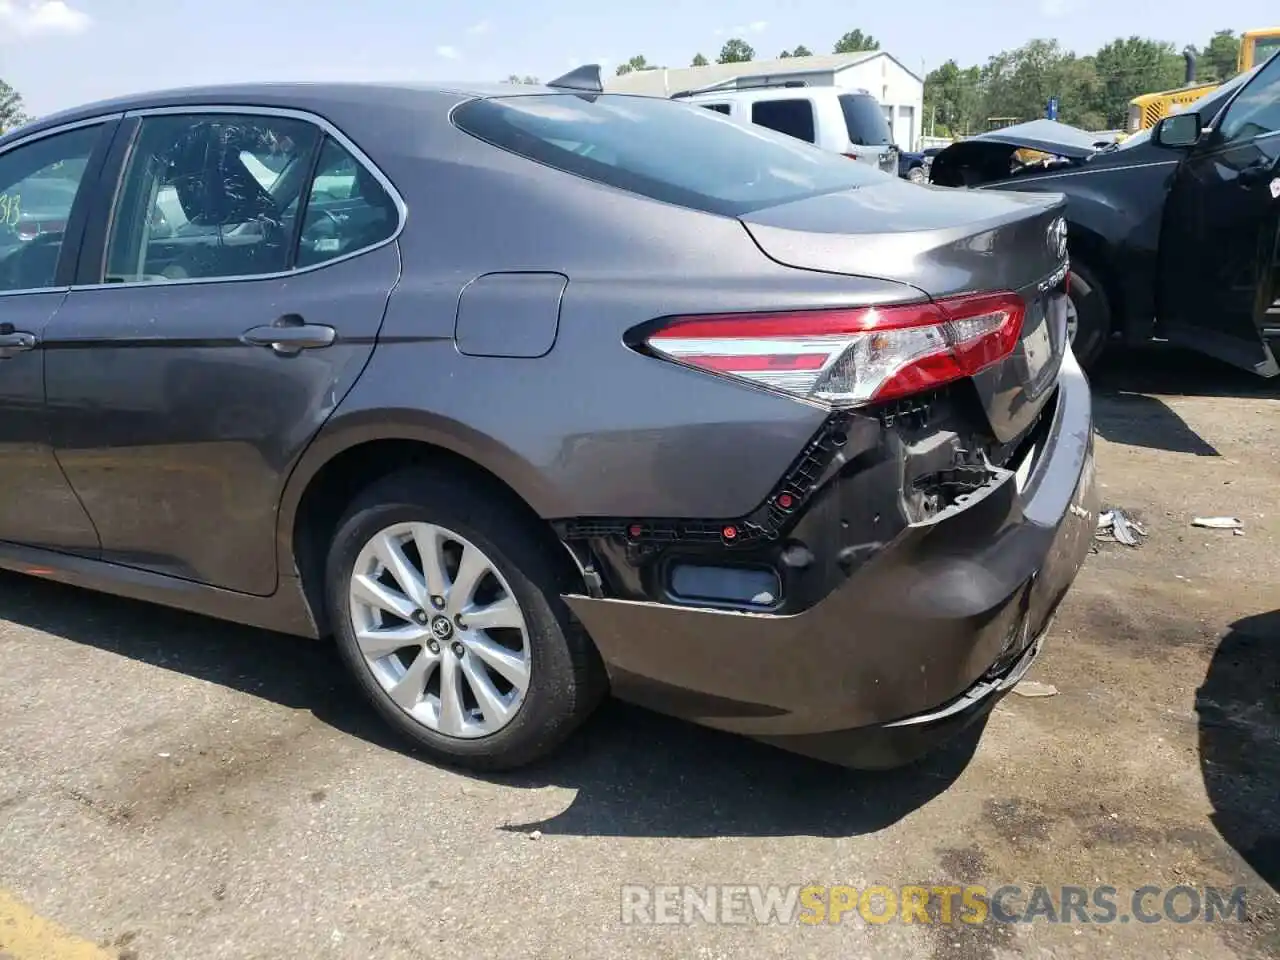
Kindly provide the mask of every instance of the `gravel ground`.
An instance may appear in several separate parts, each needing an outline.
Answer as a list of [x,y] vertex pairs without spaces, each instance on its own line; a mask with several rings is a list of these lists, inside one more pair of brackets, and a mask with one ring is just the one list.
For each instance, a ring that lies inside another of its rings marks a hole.
[[[1056,686],[1057,696],[1004,700],[981,734],[908,771],[862,776],[610,703],[554,762],[525,775],[482,779],[434,767],[401,750],[350,690],[329,648],[4,574],[0,582],[0,959],[73,956],[13,916],[17,903],[96,945],[76,957],[164,960],[474,956],[700,958],[751,956],[808,957],[1277,957],[1280,949],[1280,599],[1275,588],[1280,537],[1280,391],[1180,353],[1117,356],[1098,376],[1099,471],[1105,499],[1142,519],[1150,536],[1139,549],[1101,543],[1068,598],[1032,679]],[[624,884],[936,885],[1115,886],[1126,917],[1129,891],[1142,886],[1246,887],[1245,919],[1211,923],[865,923],[854,910],[841,924],[622,924]],[[1239,516],[1246,533],[1192,529],[1192,516]]]

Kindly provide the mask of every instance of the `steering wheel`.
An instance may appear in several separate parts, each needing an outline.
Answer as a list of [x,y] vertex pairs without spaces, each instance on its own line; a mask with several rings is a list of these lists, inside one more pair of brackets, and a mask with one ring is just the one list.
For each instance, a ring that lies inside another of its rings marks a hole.
[[[321,240],[331,238],[336,241],[340,241],[342,228],[342,221],[331,211],[323,209],[308,209],[307,213],[308,219],[312,221],[307,224],[301,235],[300,242],[313,248]],[[312,214],[316,215],[315,220],[311,219]]]

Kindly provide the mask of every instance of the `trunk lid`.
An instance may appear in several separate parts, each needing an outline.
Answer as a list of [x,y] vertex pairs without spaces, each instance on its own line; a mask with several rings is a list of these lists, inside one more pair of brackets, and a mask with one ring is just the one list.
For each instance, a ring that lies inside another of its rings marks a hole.
[[780,264],[799,269],[906,282],[933,299],[970,293],[1009,291],[1021,294],[1027,306],[1020,344],[1011,356],[973,378],[992,436],[1003,445],[1029,430],[1051,392],[1066,345],[1066,250],[1065,199],[1062,195],[956,190],[915,185],[894,178],[871,187],[803,199],[753,212],[739,218],[764,254]]

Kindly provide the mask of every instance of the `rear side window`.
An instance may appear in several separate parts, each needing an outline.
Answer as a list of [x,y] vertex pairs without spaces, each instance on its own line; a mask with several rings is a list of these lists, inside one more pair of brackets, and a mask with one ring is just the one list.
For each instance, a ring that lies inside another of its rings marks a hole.
[[850,142],[854,145],[869,146],[888,145],[891,141],[891,133],[880,104],[867,94],[841,94],[839,98],[843,113]]
[[650,198],[726,216],[738,216],[774,205],[879,182],[886,174],[760,126],[739,124],[696,106],[663,99],[633,96],[550,94],[474,100],[455,110],[454,121],[461,129],[493,145],[554,168]]
[[789,99],[785,100],[768,100],[756,101],[752,106],[752,122],[810,143],[815,142],[814,112],[811,101],[807,99]]
[[730,114],[730,104],[716,103],[718,104],[701,104],[706,109],[726,115]]
[[394,200],[364,165],[359,162],[333,138],[325,137],[307,203],[299,241],[297,263],[299,267],[309,266],[377,245],[390,237],[399,226],[399,212]]

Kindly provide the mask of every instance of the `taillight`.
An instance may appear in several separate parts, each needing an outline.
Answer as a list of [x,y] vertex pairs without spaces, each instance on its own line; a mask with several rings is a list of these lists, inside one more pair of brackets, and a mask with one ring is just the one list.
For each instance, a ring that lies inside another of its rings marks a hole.
[[712,315],[673,318],[646,339],[650,349],[659,356],[716,375],[734,377],[801,397],[841,405],[880,401],[924,391],[974,374],[1010,356],[1019,341],[1026,304],[1013,292],[963,296],[922,303],[780,313]]
[[842,155],[850,159],[857,160],[858,158],[857,154],[853,152],[847,152]]

